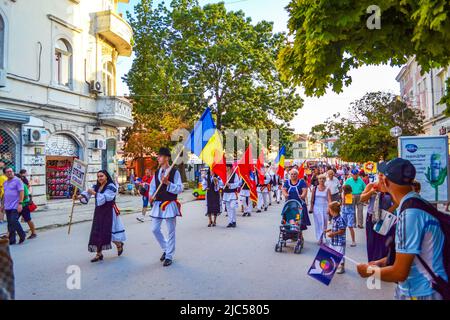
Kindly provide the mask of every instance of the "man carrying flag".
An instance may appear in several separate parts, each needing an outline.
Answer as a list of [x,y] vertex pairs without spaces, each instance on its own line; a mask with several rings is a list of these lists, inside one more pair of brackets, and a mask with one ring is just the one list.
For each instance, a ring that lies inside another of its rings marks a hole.
[[[181,215],[181,206],[177,199],[177,195],[183,191],[183,186],[180,173],[177,169],[171,169],[169,162],[171,155],[169,148],[160,148],[158,155],[158,160],[159,168],[156,172],[154,177],[150,185],[149,196],[150,194],[150,201],[153,205],[150,215],[152,218],[152,231],[162,250],[163,254],[160,259],[165,267],[170,266],[172,263],[175,250],[176,218]],[[168,239],[165,238],[161,231],[161,224],[165,220],[168,231]]]
[[262,210],[267,211],[269,204],[269,199],[270,195],[269,191],[270,175],[269,176],[264,165],[264,150],[262,150],[257,160],[256,166],[258,183],[257,186],[258,199],[257,206],[257,213],[261,212]]
[[233,164],[228,162],[226,166],[227,172],[227,179],[228,183],[226,183],[223,192],[223,201],[225,205],[226,210],[228,214],[229,223],[227,228],[236,228],[236,211],[238,207],[238,203],[237,190],[239,186],[240,182],[238,175],[233,170]]
[[251,148],[251,144],[247,149],[243,157],[238,163],[237,171],[242,180],[241,181],[241,199],[244,207],[244,211],[243,216],[251,216],[252,207],[252,202],[257,203],[256,180],[254,169],[253,158]]

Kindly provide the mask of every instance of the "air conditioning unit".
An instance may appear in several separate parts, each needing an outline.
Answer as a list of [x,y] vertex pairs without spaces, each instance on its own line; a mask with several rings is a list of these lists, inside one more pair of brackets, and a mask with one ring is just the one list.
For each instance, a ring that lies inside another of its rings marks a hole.
[[6,70],[2,69],[0,69],[0,88],[6,87],[7,75],[7,74]]
[[43,129],[33,129],[29,128],[28,130],[27,128],[26,142],[29,144],[45,144],[45,139],[44,134],[45,136],[45,130],[44,132],[40,131]]
[[98,94],[102,92],[102,86],[100,82],[98,81],[92,80],[89,87],[90,93]]
[[96,139],[94,142],[94,149],[102,150],[106,150],[106,140],[104,139]]

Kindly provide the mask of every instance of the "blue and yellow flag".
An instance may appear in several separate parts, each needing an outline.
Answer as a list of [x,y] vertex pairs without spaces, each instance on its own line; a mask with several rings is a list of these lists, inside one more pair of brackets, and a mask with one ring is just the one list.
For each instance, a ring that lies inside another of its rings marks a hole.
[[186,149],[187,149],[201,158],[203,162],[209,166],[212,172],[216,173],[225,183],[226,179],[226,171],[223,147],[219,131],[218,131],[211,114],[211,109],[207,108],[200,119],[196,124],[185,145]]
[[277,173],[278,176],[283,179],[284,178],[285,164],[285,159],[286,151],[285,146],[282,146],[278,155],[274,162],[276,163],[274,164],[278,164],[278,168]]

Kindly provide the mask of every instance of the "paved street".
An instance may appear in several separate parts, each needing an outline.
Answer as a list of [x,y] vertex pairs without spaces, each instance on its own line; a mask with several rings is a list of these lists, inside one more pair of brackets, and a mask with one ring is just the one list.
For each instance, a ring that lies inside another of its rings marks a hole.
[[[123,257],[117,258],[115,249],[105,252],[105,261],[95,264],[89,262],[93,255],[86,251],[91,222],[78,223],[73,227],[71,236],[67,236],[67,228],[58,228],[41,232],[37,239],[11,248],[15,266],[17,299],[392,299],[393,286],[383,283],[381,290],[368,290],[365,281],[357,276],[354,266],[348,261],[345,275],[336,275],[329,288],[306,275],[317,251],[312,228],[305,232],[306,243],[304,251],[299,255],[294,254],[292,249],[282,253],[275,253],[274,248],[277,239],[281,208],[281,204],[272,206],[268,212],[255,213],[249,218],[239,217],[237,229],[225,229],[226,219],[224,215],[219,218],[219,225],[215,228],[207,228],[207,219],[204,215],[204,201],[196,201],[183,204],[183,218],[178,220],[177,233],[177,249],[173,266],[164,269],[159,260],[161,252],[150,231],[150,222],[142,223],[137,222],[134,215],[127,215],[123,217],[128,239]],[[68,290],[66,286],[66,270],[71,264],[81,267],[81,290]],[[358,247],[346,249],[348,256],[358,261],[365,261],[364,231],[358,230]]]

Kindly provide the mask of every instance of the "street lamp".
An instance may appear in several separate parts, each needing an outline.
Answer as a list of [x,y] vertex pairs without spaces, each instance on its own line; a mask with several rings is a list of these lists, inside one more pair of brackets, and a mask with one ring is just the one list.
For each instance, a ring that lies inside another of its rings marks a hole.
[[393,127],[390,131],[390,135],[395,138],[399,138],[402,134],[403,133],[401,127],[397,126],[395,127]]

